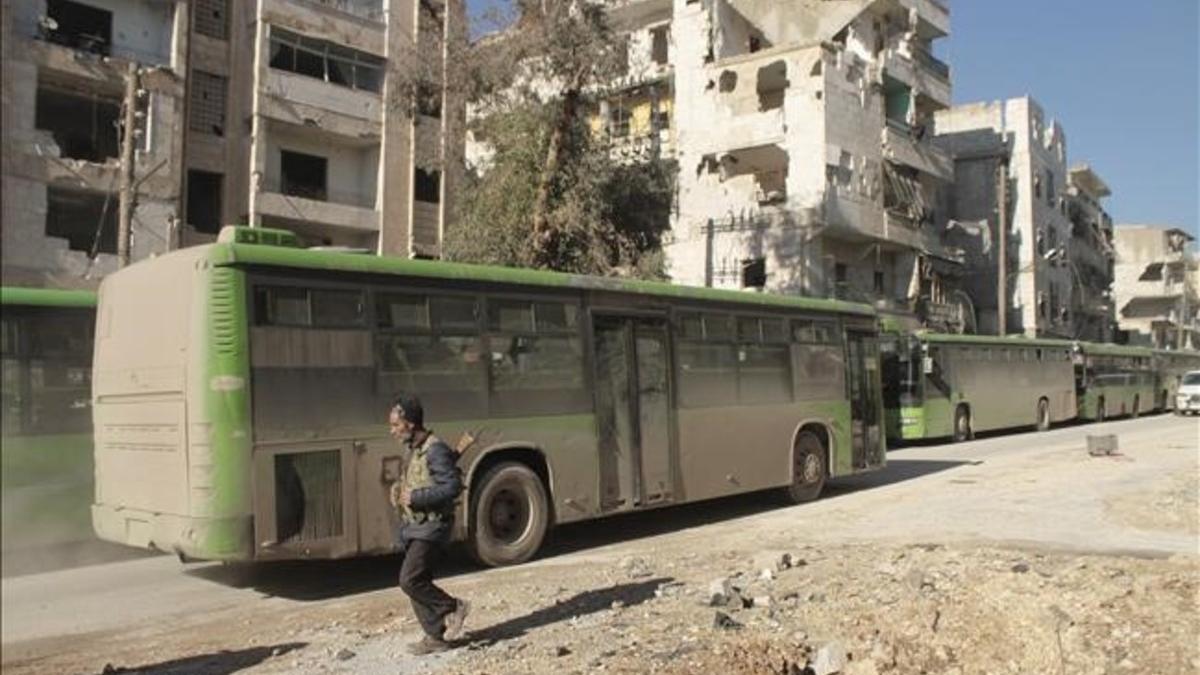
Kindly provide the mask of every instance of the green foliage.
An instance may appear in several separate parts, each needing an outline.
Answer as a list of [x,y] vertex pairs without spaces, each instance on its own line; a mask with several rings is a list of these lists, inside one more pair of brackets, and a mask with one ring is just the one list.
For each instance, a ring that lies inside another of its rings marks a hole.
[[538,267],[578,273],[659,278],[664,274],[660,243],[670,215],[674,168],[659,159],[634,167],[614,160],[602,140],[594,137],[585,118],[594,105],[583,92],[598,92],[620,72],[622,49],[598,4],[583,1],[543,3],[526,1],[516,31],[475,51],[471,94],[477,108],[489,112],[471,124],[476,137],[484,139],[493,152],[484,170],[465,178],[456,225],[446,232],[444,254],[451,260],[525,267]]

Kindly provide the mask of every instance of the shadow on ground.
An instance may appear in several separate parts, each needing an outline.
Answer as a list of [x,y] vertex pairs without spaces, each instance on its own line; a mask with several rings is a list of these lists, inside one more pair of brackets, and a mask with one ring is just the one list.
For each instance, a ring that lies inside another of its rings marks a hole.
[[296,642],[269,646],[256,647],[239,650],[222,651],[195,656],[180,658],[153,664],[125,667],[106,665],[99,675],[121,674],[138,675],[227,675],[256,665],[273,656],[278,656],[305,647],[307,643]]
[[[264,594],[302,601],[316,601],[374,591],[396,586],[400,556],[391,555],[344,560],[298,561],[230,565],[208,564],[187,569],[187,574],[227,586],[253,589]],[[765,491],[655,510],[614,516],[595,521],[565,525],[554,530],[542,550],[540,558],[550,558],[570,553],[756,515],[787,506],[778,491]],[[931,460],[890,459],[885,469],[831,482],[826,489],[826,498],[838,498],[863,490],[902,482],[976,462]],[[477,571],[482,568],[457,547],[437,576],[444,578]]]
[[554,605],[543,607],[523,616],[518,617],[471,632],[469,638],[472,647],[489,646],[498,642],[521,637],[531,630],[548,625],[610,609],[616,601],[627,607],[633,607],[653,598],[658,587],[674,580],[669,577],[659,577],[636,583],[620,584],[605,588],[581,592],[566,600],[556,601]]

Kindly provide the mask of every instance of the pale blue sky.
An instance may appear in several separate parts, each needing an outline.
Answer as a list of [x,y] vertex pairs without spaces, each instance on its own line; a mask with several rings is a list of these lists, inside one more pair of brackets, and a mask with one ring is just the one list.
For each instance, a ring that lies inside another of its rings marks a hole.
[[[1195,0],[1145,0],[1141,2],[1089,0],[950,0],[952,36],[941,41],[937,51],[953,68],[954,101],[960,103],[1030,95],[1065,128],[1070,163],[1089,162],[1114,191],[1106,206],[1117,223],[1146,223],[1178,226],[1200,235],[1200,3]],[[477,15],[489,6],[507,6],[507,0],[467,0],[470,14]]]

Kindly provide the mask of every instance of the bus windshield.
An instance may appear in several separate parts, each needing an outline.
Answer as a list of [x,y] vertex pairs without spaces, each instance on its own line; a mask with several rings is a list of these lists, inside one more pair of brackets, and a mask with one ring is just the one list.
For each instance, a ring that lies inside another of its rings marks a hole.
[[883,376],[883,394],[885,406],[890,408],[909,407],[920,405],[923,397],[922,386],[922,358],[919,340],[899,336],[884,341]]

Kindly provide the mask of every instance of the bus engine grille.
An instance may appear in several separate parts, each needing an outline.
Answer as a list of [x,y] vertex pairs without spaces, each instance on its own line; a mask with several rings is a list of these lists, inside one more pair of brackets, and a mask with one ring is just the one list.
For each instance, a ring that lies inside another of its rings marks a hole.
[[338,450],[285,454],[274,456],[275,482],[275,507],[277,542],[305,542],[341,536],[343,532],[342,485],[340,454]]

